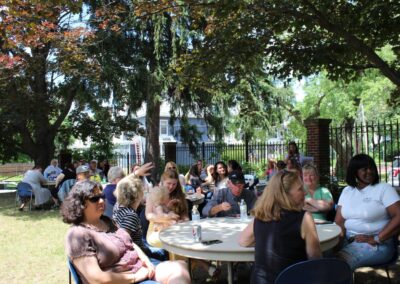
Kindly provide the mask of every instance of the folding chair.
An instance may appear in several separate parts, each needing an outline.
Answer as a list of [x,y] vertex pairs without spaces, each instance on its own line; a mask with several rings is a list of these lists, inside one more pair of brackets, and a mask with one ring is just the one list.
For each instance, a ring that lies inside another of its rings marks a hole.
[[67,263],[69,270],[69,284],[72,284],[72,277],[75,283],[76,284],[81,284],[82,282],[72,262],[68,259],[67,258]]
[[31,211],[32,203],[32,201],[34,197],[32,188],[30,184],[25,182],[19,182],[17,186],[16,195],[16,207],[20,206],[19,205],[19,202],[26,202],[25,200],[29,199],[29,211]]
[[315,284],[352,284],[353,282],[351,268],[345,261],[333,258],[325,258],[321,259],[317,259],[300,262],[292,265],[283,270],[278,276],[275,281],[275,284],[296,284],[300,283]]

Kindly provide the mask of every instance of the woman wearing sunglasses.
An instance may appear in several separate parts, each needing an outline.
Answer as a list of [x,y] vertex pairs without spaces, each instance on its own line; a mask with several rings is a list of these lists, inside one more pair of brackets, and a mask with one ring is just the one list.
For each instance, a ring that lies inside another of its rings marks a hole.
[[242,231],[239,241],[240,245],[245,246],[255,246],[255,264],[251,279],[251,283],[274,283],[276,278],[281,271],[292,264],[312,258],[318,258],[322,256],[316,229],[313,219],[310,213],[302,210],[305,198],[305,193],[302,182],[297,174],[293,172],[283,170],[274,175],[257,201],[252,212],[256,218]]
[[156,283],[152,281],[145,281],[152,278],[161,283],[190,283],[190,278],[187,269],[179,262],[164,262],[154,267],[150,260],[137,245],[133,243],[129,234],[126,230],[117,228],[111,219],[103,215],[105,207],[104,196],[100,187],[92,181],[82,181],[75,184],[68,196],[63,203],[61,211],[64,223],[72,224],[68,231],[66,239],[66,252],[76,269],[83,283]]

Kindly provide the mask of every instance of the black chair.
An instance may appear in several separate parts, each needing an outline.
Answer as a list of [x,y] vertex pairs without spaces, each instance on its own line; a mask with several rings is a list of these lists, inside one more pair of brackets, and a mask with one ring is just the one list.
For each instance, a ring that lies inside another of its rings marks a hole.
[[320,259],[308,260],[294,264],[288,267],[281,272],[276,279],[275,284],[296,284],[300,283],[315,284],[353,284],[353,277],[351,268],[345,261],[333,258],[324,258]]
[[32,204],[32,203],[34,196],[33,192],[32,187],[29,183],[23,182],[19,182],[17,186],[16,195],[16,207],[18,207],[19,203],[20,202],[24,203],[29,202],[29,210],[31,210]]
[[[387,276],[388,283],[391,283],[391,277],[390,279],[389,269],[391,266],[395,266],[399,257],[399,252],[398,248],[399,244],[399,235],[394,235],[396,236],[393,236],[394,253],[392,257],[388,262],[380,264],[374,265],[369,265],[364,267],[370,267],[374,269],[385,269]],[[356,277],[356,273],[354,273],[354,280]]]
[[68,259],[67,258],[67,263],[69,270],[69,284],[72,284],[72,279],[74,280],[75,284],[81,284],[82,282],[72,262]]

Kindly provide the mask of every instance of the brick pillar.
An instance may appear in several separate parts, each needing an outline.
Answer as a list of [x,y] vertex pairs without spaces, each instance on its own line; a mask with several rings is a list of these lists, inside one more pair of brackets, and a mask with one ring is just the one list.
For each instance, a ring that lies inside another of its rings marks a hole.
[[175,142],[164,142],[165,163],[166,162],[171,161],[176,162],[176,147],[177,143]]
[[330,168],[330,154],[329,131],[329,124],[331,123],[331,119],[306,119],[305,124],[307,131],[307,155],[314,157],[314,163],[317,167],[320,173],[320,183],[323,185],[327,185],[329,182]]

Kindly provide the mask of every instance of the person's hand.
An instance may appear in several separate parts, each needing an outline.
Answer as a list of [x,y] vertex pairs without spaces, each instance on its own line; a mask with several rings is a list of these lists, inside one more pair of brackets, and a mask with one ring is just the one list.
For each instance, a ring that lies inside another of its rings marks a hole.
[[142,266],[135,274],[134,272],[134,277],[135,283],[141,282],[147,279],[148,278],[149,270],[144,266]]
[[173,220],[178,220],[180,216],[177,214],[171,211],[172,212],[170,212],[167,214],[168,218],[172,219]]
[[220,204],[222,210],[225,211],[229,211],[231,209],[231,205],[227,202],[223,202],[222,204],[221,202],[221,206]]
[[303,206],[303,210],[311,212],[318,212],[318,210],[314,207],[308,204],[307,204]]
[[360,234],[354,236],[354,240],[357,242],[363,243],[367,243],[374,246],[378,244],[377,243],[374,239],[374,236],[370,235],[366,235]]
[[147,176],[151,174],[151,171],[154,167],[153,163],[151,162],[143,165],[139,168],[134,171],[134,174],[137,176]]
[[148,270],[148,277],[149,279],[153,279],[155,275],[155,268],[153,264],[151,263],[149,259],[145,260],[143,264]]

